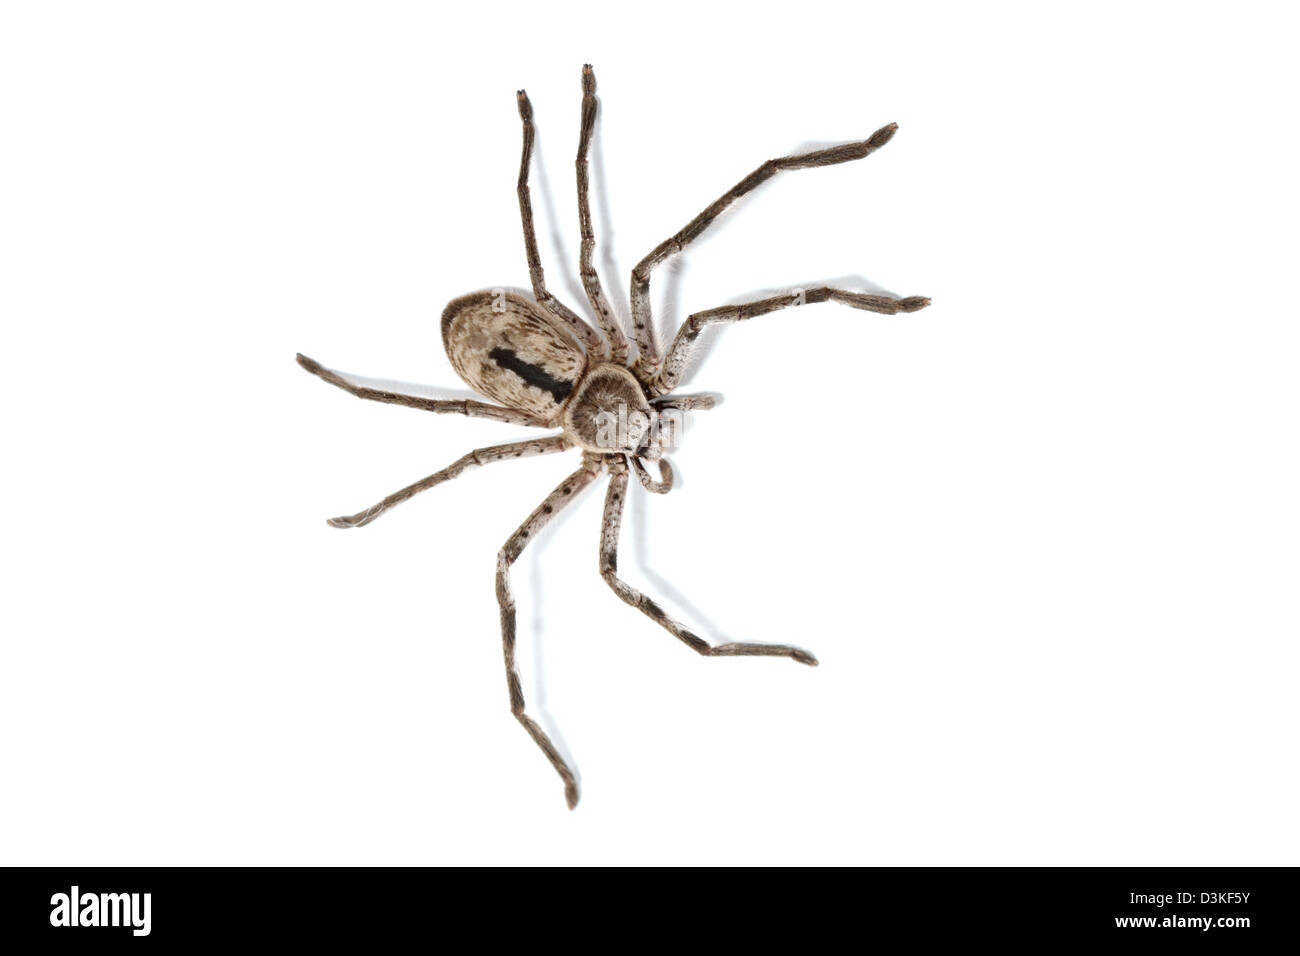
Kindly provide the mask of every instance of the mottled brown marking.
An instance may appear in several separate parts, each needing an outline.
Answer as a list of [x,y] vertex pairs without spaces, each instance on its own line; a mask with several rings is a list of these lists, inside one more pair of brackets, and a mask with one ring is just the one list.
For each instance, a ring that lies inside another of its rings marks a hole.
[[586,353],[566,325],[535,304],[514,293],[485,290],[453,300],[445,309],[442,318],[443,342],[451,363],[463,380],[478,392],[549,423],[559,417],[565,401],[581,379],[586,365]]

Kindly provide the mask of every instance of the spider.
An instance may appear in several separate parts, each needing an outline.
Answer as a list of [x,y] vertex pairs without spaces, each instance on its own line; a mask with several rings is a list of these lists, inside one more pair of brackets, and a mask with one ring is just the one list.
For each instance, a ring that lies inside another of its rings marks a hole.
[[[711,645],[665,613],[657,603],[618,577],[617,554],[621,518],[632,473],[649,493],[666,493],[673,487],[673,470],[664,454],[679,431],[670,420],[689,410],[711,408],[710,395],[673,395],[701,332],[710,325],[741,321],[794,305],[830,301],[885,315],[920,310],[931,303],[924,297],[897,298],[824,287],[696,312],[683,321],[665,355],[660,351],[652,320],[649,294],[652,271],[703,233],[729,205],[781,171],[834,165],[864,158],[889,142],[898,127],[889,124],[864,140],[765,162],[647,255],[632,270],[630,298],[636,358],[593,267],[595,241],[589,204],[588,153],[597,112],[596,81],[590,64],[583,67],[580,135],[576,159],[581,278],[599,330],[566,307],[547,289],[535,236],[528,180],[535,132],[531,104],[524,90],[516,94],[524,134],[517,190],[533,298],[500,289],[472,293],[449,302],[440,321],[445,350],[455,370],[476,392],[496,402],[436,400],[360,386],[299,353],[296,360],[304,369],[359,398],[540,428],[561,430],[558,434],[481,448],[356,514],[328,520],[334,528],[354,528],[369,524],[392,507],[473,467],[494,462],[580,449],[583,462],[519,526],[497,553],[496,580],[510,709],[562,778],[568,808],[576,807],[580,794],[575,776],[544,730],[527,713],[516,663],[516,612],[508,572],[525,547],[552,518],[603,473],[609,473],[599,553],[599,572],[615,593],[702,656],[782,656],[812,667],[818,662],[810,652],[786,644],[734,643]],[[653,480],[642,461],[657,462],[660,478]]]

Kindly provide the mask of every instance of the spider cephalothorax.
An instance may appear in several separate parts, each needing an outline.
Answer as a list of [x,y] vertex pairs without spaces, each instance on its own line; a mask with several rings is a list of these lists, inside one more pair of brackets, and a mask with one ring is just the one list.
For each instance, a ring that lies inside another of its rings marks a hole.
[[[575,314],[547,290],[535,238],[528,180],[534,133],[531,104],[522,90],[517,95],[524,137],[517,189],[534,298],[498,289],[473,293],[449,302],[442,317],[443,344],[454,369],[469,386],[498,404],[468,400],[435,400],[359,386],[300,354],[297,361],[308,371],[361,398],[560,431],[554,435],[482,448],[354,515],[329,520],[334,527],[364,526],[393,506],[478,464],[579,448],[583,465],[560,484],[509,538],[497,556],[497,588],[511,710],[561,775],[570,808],[579,800],[576,778],[545,732],[527,713],[515,662],[516,613],[508,579],[509,567],[549,518],[604,472],[609,474],[600,551],[600,573],[615,593],[703,656],[783,656],[811,666],[818,662],[809,652],[787,645],[743,643],[709,644],[667,615],[655,602],[623,581],[616,572],[619,531],[631,471],[650,492],[663,493],[672,488],[673,473],[664,455],[680,436],[682,412],[713,407],[710,396],[673,396],[700,332],[711,324],[740,321],[792,306],[832,301],[883,314],[915,311],[930,304],[925,297],[900,298],[822,287],[694,313],[681,325],[666,354],[659,352],[649,304],[649,282],[653,269],[701,234],[728,205],[781,170],[832,165],[863,158],[888,142],[897,128],[890,124],[863,141],[765,162],[648,255],[633,269],[630,296],[635,355],[604,293],[593,265],[595,243],[588,199],[588,153],[597,110],[594,73],[584,66],[581,129],[576,165],[581,242],[579,270],[598,329]],[[660,479],[650,477],[642,460],[658,461]]]

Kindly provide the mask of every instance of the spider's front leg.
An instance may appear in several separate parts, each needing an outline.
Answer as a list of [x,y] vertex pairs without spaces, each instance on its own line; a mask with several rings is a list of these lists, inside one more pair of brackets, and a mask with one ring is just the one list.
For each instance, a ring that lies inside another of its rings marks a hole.
[[617,575],[617,552],[621,521],[628,485],[628,472],[626,466],[610,464],[611,477],[605,504],[600,551],[600,573],[615,593],[625,602],[641,611],[684,643],[703,656],[771,656],[786,657],[810,666],[816,666],[818,662],[814,655],[802,649],[787,645],[748,643],[727,643],[714,646],[690,631],[674,620],[654,601],[622,580]]
[[587,463],[563,481],[525,521],[507,541],[497,556],[496,589],[500,610],[504,655],[511,711],[546,756],[564,782],[566,801],[571,810],[575,807],[580,797],[575,776],[545,732],[525,711],[525,701],[515,662],[516,634],[516,607],[509,585],[509,570],[527,544],[554,515],[569,503],[599,475],[598,466]]
[[633,323],[638,349],[635,371],[643,381],[651,381],[659,371],[660,353],[653,326],[649,293],[650,276],[654,268],[673,255],[681,251],[708,228],[724,210],[737,200],[782,171],[835,165],[864,158],[888,143],[897,130],[897,125],[891,123],[875,132],[866,140],[766,161],[711,204],[674,235],[663,241],[641,260],[633,270],[630,294]]
[[704,328],[711,324],[741,321],[785,308],[829,301],[839,302],[857,309],[884,314],[894,314],[918,311],[931,303],[927,297],[896,298],[888,296],[858,293],[829,287],[819,287],[810,289],[797,289],[788,294],[736,305],[718,307],[690,315],[679,329],[658,373],[649,384],[654,395],[664,395],[676,388],[692,354],[696,341]]

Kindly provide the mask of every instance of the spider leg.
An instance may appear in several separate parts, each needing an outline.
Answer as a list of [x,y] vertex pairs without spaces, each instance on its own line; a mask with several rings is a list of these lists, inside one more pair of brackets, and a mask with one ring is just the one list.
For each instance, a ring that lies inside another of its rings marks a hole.
[[598,332],[565,306],[547,290],[536,239],[530,193],[528,182],[535,131],[531,104],[525,92],[521,89],[517,94],[519,111],[523,126],[523,145],[517,189],[529,271],[535,300],[568,324],[590,355],[608,356],[609,346]]
[[391,508],[421,492],[458,476],[472,467],[489,463],[562,451],[570,447],[569,441],[560,435],[498,445],[474,450],[447,467],[386,497],[376,504],[354,515],[328,519],[328,524],[337,528],[361,527],[371,522]]
[[437,413],[451,413],[534,427],[548,427],[545,423],[523,412],[473,400],[436,400],[354,385],[338,373],[322,366],[317,362],[299,353],[296,360],[300,366],[325,381],[359,398],[420,409]]
[[923,297],[894,298],[889,296],[865,294],[827,287],[800,289],[793,293],[740,304],[720,307],[692,314],[682,324],[658,373],[649,384],[653,394],[660,395],[670,392],[676,387],[688,363],[696,341],[704,328],[711,324],[740,321],[789,307],[829,301],[839,302],[857,309],[885,314],[916,311],[930,305],[930,299]]
[[515,662],[516,630],[516,606],[509,587],[508,571],[526,545],[551,518],[597,477],[599,469],[585,463],[583,467],[566,478],[521,525],[501,548],[497,558],[496,589],[500,610],[504,656],[511,711],[543,752],[564,782],[566,800],[570,810],[576,806],[579,796],[576,778],[542,728],[525,713],[525,702]]
[[625,366],[628,356],[628,342],[601,285],[594,263],[595,241],[589,204],[589,173],[588,154],[598,106],[595,94],[596,83],[592,67],[588,64],[583,67],[582,81],[583,93],[580,135],[576,166],[581,243],[579,268],[582,282],[601,329],[611,348],[609,361]]
[[629,481],[626,467],[611,466],[611,477],[605,504],[600,551],[600,573],[611,588],[623,601],[641,611],[684,643],[703,656],[771,656],[786,657],[811,666],[818,665],[815,656],[804,650],[787,645],[748,643],[728,643],[714,646],[692,633],[665,613],[656,602],[627,584],[617,576],[617,552],[622,513]]
[[657,374],[660,356],[653,326],[649,296],[650,275],[653,268],[683,248],[707,229],[717,216],[737,199],[783,170],[828,166],[864,158],[887,143],[897,129],[896,124],[888,124],[866,140],[792,156],[768,160],[711,204],[678,232],[651,251],[633,270],[630,297],[634,329],[639,353],[635,367],[638,377],[647,382]]
[[716,403],[715,396],[707,394],[698,394],[694,395],[666,396],[651,399],[652,406],[659,410],[706,410],[714,408]]

